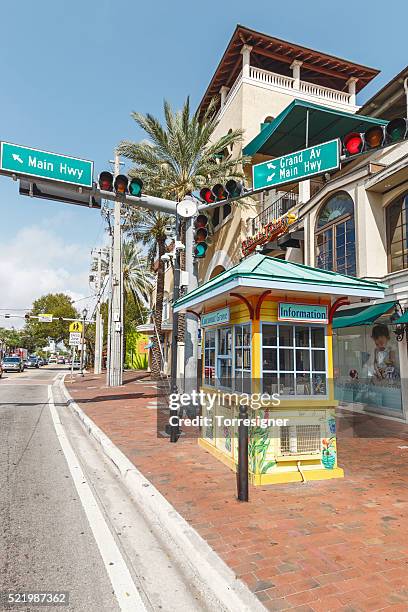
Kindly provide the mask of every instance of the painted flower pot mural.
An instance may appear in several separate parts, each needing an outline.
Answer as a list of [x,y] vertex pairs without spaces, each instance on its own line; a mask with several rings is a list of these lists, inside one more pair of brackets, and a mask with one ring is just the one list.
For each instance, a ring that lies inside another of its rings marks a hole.
[[336,462],[336,458],[337,454],[336,449],[336,442],[334,437],[329,439],[323,439],[322,442],[323,446],[322,455],[322,459],[321,459],[323,466],[327,469],[334,469]]

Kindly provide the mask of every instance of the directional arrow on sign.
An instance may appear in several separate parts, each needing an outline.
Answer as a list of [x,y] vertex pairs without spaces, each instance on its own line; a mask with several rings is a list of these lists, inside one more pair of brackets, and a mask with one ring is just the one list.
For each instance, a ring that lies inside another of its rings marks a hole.
[[267,180],[268,182],[272,180],[276,173],[273,173],[267,177]]
[[19,162],[21,164],[25,163],[23,161],[18,154],[12,154],[12,156],[14,160]]
[[276,167],[273,163],[269,162],[268,164],[267,162],[267,168],[270,169],[275,169]]

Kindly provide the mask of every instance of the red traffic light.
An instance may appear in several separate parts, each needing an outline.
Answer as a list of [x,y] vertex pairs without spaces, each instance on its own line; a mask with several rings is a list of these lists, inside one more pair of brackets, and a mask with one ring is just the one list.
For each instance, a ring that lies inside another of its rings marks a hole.
[[215,202],[215,197],[212,191],[207,187],[204,188],[200,190],[200,198],[205,201],[208,205]]
[[114,182],[114,188],[116,193],[119,194],[126,194],[128,186],[128,181],[129,183],[127,176],[123,175],[117,175]]
[[351,132],[344,137],[343,141],[344,147],[348,155],[354,155],[359,153],[363,150],[364,140],[361,134],[357,132]]
[[104,191],[112,191],[113,189],[113,176],[110,172],[106,171],[100,173],[98,180],[99,188]]

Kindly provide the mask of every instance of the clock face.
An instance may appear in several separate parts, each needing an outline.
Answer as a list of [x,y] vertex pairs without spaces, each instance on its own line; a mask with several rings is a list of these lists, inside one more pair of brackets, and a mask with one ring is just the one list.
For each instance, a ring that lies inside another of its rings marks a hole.
[[193,216],[197,213],[197,204],[192,200],[183,200],[177,204],[177,212],[181,217],[185,218],[189,218]]

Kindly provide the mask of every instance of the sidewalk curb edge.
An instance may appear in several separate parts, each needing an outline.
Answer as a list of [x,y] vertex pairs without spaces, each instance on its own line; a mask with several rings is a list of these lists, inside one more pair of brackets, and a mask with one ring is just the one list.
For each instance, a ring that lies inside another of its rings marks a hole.
[[192,571],[200,580],[198,587],[207,597],[209,596],[222,606],[223,610],[234,612],[258,612],[265,611],[265,607],[242,581],[235,577],[234,573],[219,556],[199,534],[174,508],[154,486],[131,462],[109,438],[84,412],[71,396],[64,383],[65,375],[60,381],[60,387],[67,401],[68,406],[72,408],[87,432],[100,446],[103,452],[116,468],[129,492],[136,500],[140,508],[149,509],[149,513],[165,528],[166,534],[173,543],[173,548],[178,550],[185,558]]

